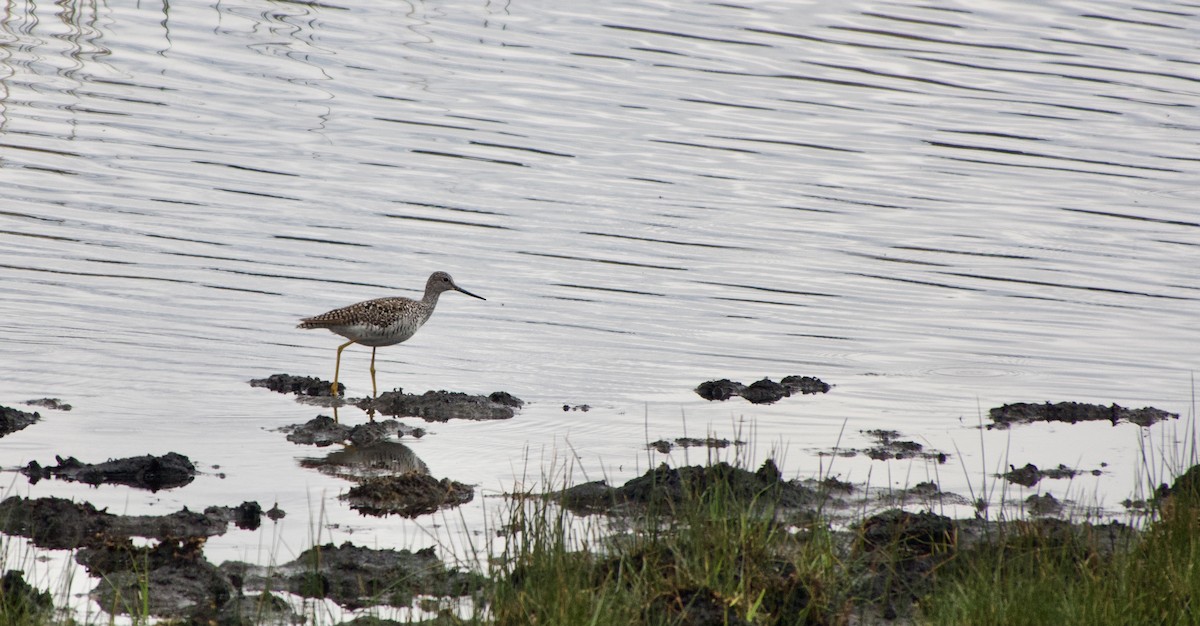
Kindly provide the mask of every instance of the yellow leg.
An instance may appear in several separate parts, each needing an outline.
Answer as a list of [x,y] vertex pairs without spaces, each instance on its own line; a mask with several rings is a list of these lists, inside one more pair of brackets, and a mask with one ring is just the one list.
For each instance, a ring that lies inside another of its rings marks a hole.
[[355,342],[351,340],[339,346],[337,350],[337,355],[335,363],[335,373],[331,389],[331,395],[336,398],[339,394],[338,385],[338,378],[340,370],[340,360],[342,352],[345,348],[354,343]]
[[372,379],[373,397],[377,397],[376,375],[375,362],[375,352],[377,348],[373,347],[372,352],[372,358],[370,367],[370,371]]

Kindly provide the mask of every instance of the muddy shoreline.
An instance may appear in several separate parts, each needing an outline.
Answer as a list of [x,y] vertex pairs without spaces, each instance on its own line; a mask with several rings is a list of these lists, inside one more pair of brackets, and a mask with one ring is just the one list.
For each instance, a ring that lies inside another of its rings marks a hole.
[[[102,605],[124,613],[121,598],[136,597],[138,586],[149,584],[150,600],[144,610],[158,617],[219,624],[243,623],[250,611],[269,612],[284,621],[297,617],[275,594],[282,591],[308,598],[327,598],[348,609],[376,605],[409,606],[417,596],[451,598],[480,594],[489,583],[478,574],[447,567],[434,550],[375,550],[349,544],[315,546],[294,561],[270,569],[238,561],[215,565],[204,558],[204,541],[236,527],[253,530],[287,514],[276,506],[266,511],[257,501],[147,517],[116,515],[87,504],[60,499],[9,497],[0,502],[0,533],[25,537],[44,549],[76,550],[75,560],[100,581],[91,596]],[[440,390],[408,395],[399,390],[371,398],[345,400],[331,396],[327,380],[278,374],[250,384],[335,410],[335,418],[324,415],[278,429],[281,443],[334,451],[300,459],[301,466],[346,480],[350,488],[338,498],[362,515],[419,517],[472,502],[476,488],[449,477],[436,477],[404,441],[428,436],[427,429],[406,421],[514,419],[525,403],[504,391],[480,397]],[[732,497],[754,503],[748,514],[771,516],[777,523],[801,527],[834,510],[848,510],[873,497],[862,485],[836,480],[785,480],[772,460],[753,471],[722,463],[673,467],[664,463],[618,486],[598,480],[543,494],[511,494],[510,502],[543,497],[583,517],[634,518],[656,503],[678,503],[698,492],[726,489]],[[851,533],[866,552],[898,542],[906,556],[896,565],[903,576],[918,582],[946,556],[941,549],[952,537],[969,542],[995,521],[955,520],[930,512],[936,502],[970,502],[965,496],[942,492],[935,483],[921,483],[893,494],[895,505],[922,504],[927,510],[919,513],[892,507],[859,520]],[[197,470],[187,456],[172,453],[95,461],[56,457],[52,465],[32,461],[19,469],[34,485],[43,479],[119,485],[152,491],[187,488]],[[1150,407],[1139,409],[1074,403],[1010,404],[991,410],[989,428],[1010,428],[1036,421],[1088,421],[1131,422],[1142,426],[1179,417]],[[827,393],[832,386],[812,377],[788,376],[778,383],[765,379],[747,386],[724,379],[700,384],[696,392],[714,402],[739,397],[751,402],[775,402],[794,395]],[[945,464],[948,453],[927,449],[897,431],[864,431],[874,443],[868,448],[827,452],[844,455],[862,454],[874,460],[921,458]],[[1069,479],[1081,472],[1100,472],[1100,468],[1042,468],[1027,463],[999,476],[1012,483],[1030,487],[1043,480]],[[913,597],[893,595],[868,576],[863,586],[884,616],[900,614]],[[646,444],[665,455],[675,448],[741,446],[743,441],[679,437]],[[1,437],[38,424],[40,414],[0,406]],[[1062,511],[1062,504],[1049,495],[1035,495],[1026,503],[1034,519],[1050,520]],[[37,607],[43,597],[17,576],[6,576],[4,584]],[[336,419],[337,407],[354,406],[369,415],[368,422],[349,425]],[[54,398],[29,403],[59,412],[71,408]],[[1166,498],[1172,489],[1163,485],[1157,497]]]

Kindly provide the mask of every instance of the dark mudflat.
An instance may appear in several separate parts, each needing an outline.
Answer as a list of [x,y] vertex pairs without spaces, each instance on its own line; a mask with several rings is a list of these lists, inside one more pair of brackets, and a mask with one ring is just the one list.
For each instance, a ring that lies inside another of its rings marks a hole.
[[402,417],[419,417],[428,421],[443,422],[453,419],[480,420],[511,419],[525,402],[506,392],[495,392],[487,396],[445,391],[428,391],[420,395],[404,393],[399,390],[381,393],[377,398],[358,401],[356,405],[364,410],[378,412],[384,415]]
[[209,537],[224,534],[232,522],[242,528],[254,529],[259,525],[262,511],[257,503],[250,502],[234,507],[208,507],[201,513],[184,508],[177,512],[161,516],[133,516],[117,515],[95,509],[92,505],[54,497],[33,499],[13,496],[0,501],[0,532],[29,538],[38,546],[53,549],[71,549],[99,545],[107,542],[135,536],[161,540],[183,537]]
[[121,484],[152,491],[180,487],[188,484],[194,480],[196,473],[194,465],[186,456],[170,452],[161,456],[148,455],[112,460],[96,464],[84,463],[73,457],[65,459],[56,456],[57,466],[43,466],[32,460],[22,471],[35,485],[38,480],[51,477],[94,485],[105,484]]
[[1166,419],[1178,419],[1179,415],[1151,407],[1131,409],[1114,404],[1110,406],[1072,402],[1046,403],[1041,404],[1027,403],[1008,404],[989,410],[989,416],[993,423],[986,426],[990,428],[1007,428],[1013,424],[1023,424],[1037,422],[1063,422],[1072,424],[1087,421],[1108,421],[1114,426],[1121,422],[1128,422],[1147,427]]
[[[231,523],[251,531],[261,525],[262,509],[256,502],[247,502],[235,507],[208,507],[202,513],[184,509],[165,516],[123,516],[97,510],[91,505],[58,498],[27,499],[15,495],[0,502],[0,533],[28,538],[36,545],[51,549],[76,550],[76,560],[101,581],[91,595],[103,606],[119,613],[141,614],[143,607],[119,599],[139,598],[142,585],[149,584],[146,610],[153,615],[187,620],[191,623],[208,623],[213,620],[226,620],[242,609],[241,602],[259,608],[257,599],[240,598],[230,580],[201,555],[205,539],[225,533]],[[131,537],[154,539],[158,542],[152,546],[135,546]],[[272,514],[282,515],[276,506]]]
[[831,386],[814,377],[792,375],[785,377],[779,382],[765,378],[748,385],[726,379],[703,382],[695,390],[697,394],[709,401],[726,400],[735,396],[740,396],[754,404],[770,404],[789,396],[799,394],[812,394],[829,392]]
[[0,437],[4,436],[23,429],[42,419],[40,413],[35,412],[31,413],[3,406],[0,406]]

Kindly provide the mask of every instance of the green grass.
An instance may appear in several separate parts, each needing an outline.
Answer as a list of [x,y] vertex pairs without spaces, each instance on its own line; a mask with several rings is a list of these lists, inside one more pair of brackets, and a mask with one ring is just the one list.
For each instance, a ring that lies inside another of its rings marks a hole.
[[836,623],[850,581],[838,579],[848,570],[839,562],[841,549],[828,529],[814,525],[799,532],[775,521],[775,510],[768,494],[736,495],[726,481],[714,480],[701,489],[688,487],[682,500],[656,499],[630,519],[626,532],[606,533],[597,520],[582,523],[551,501],[533,498],[513,506],[509,527],[512,531],[490,574],[492,583],[488,593],[491,617],[496,625],[691,624],[702,614],[719,623],[800,625]]
[[[1117,625],[1140,624],[1171,625],[1200,624],[1200,496],[1195,489],[1179,488],[1189,480],[1177,480],[1177,493],[1159,508],[1159,516],[1138,535],[1127,534],[1114,539],[1107,526],[1071,527],[1059,524],[1013,524],[1001,535],[962,552],[942,571],[932,593],[921,601],[922,624],[970,624],[982,626],[1007,624],[1048,625]],[[1200,468],[1195,468],[1187,475],[1200,479]]]

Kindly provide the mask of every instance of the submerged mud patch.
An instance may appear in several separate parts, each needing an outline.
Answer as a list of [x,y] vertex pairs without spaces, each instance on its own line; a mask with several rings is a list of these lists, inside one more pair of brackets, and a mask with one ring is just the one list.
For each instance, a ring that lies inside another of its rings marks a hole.
[[422,437],[427,433],[424,429],[417,427],[410,427],[396,420],[385,420],[352,426],[340,423],[329,417],[321,415],[302,424],[296,424],[280,427],[277,431],[286,433],[287,440],[298,444],[324,447],[337,443],[348,442],[357,445],[367,445],[394,437]]
[[1114,404],[1110,406],[1072,402],[1046,403],[1041,404],[1027,403],[1008,404],[989,410],[989,416],[993,423],[988,425],[988,429],[998,428],[1002,429],[1014,424],[1023,424],[1037,422],[1063,422],[1072,424],[1085,421],[1110,421],[1114,426],[1121,422],[1128,422],[1147,427],[1166,419],[1178,419],[1179,415],[1151,407],[1131,409]]
[[785,377],[778,383],[765,378],[748,385],[726,379],[703,382],[695,389],[696,393],[709,401],[726,400],[734,396],[740,396],[754,404],[769,404],[791,395],[825,393],[829,391],[832,386],[814,377],[793,375]]
[[429,475],[427,465],[406,445],[389,439],[393,436],[422,429],[409,429],[395,419],[349,427],[337,424],[327,417],[319,417],[306,424],[282,429],[290,432],[287,439],[301,443],[327,444],[345,442],[349,444],[320,458],[300,459],[300,466],[314,468],[323,473],[352,481],[357,484],[338,497],[359,513],[376,516],[397,515],[411,518],[470,502],[474,496],[474,487],[446,478],[438,480]]
[[314,468],[325,474],[353,480],[383,475],[394,475],[412,472],[427,474],[428,468],[412,449],[399,442],[389,441],[379,441],[365,445],[349,445],[334,451],[321,458],[302,458],[299,465],[306,468]]
[[69,404],[63,402],[57,398],[42,398],[38,399],[28,400],[23,403],[29,406],[35,406],[54,410],[71,411],[73,407]]
[[36,412],[31,413],[3,406],[0,406],[0,437],[4,436],[23,429],[42,419],[40,413]]
[[188,457],[172,452],[159,456],[148,455],[112,460],[96,464],[84,463],[73,457],[65,459],[56,456],[57,466],[42,466],[33,460],[20,471],[27,476],[32,484],[36,484],[39,480],[53,477],[64,480],[94,485],[105,484],[120,484],[153,491],[179,487],[192,483],[196,474],[195,467]]
[[225,563],[220,569],[239,583],[239,588],[245,590],[284,590],[308,598],[327,598],[348,609],[358,609],[381,604],[401,607],[410,606],[417,595],[456,597],[466,595],[481,587],[483,579],[479,574],[447,568],[431,547],[414,552],[407,550],[376,550],[345,543],[340,546],[328,544],[311,548],[289,563],[272,567],[250,565],[245,563]]
[[445,391],[428,391],[421,395],[406,394],[401,390],[381,393],[376,399],[365,398],[357,402],[358,407],[369,412],[376,411],[384,415],[402,417],[406,416],[419,417],[428,421],[443,422],[453,419],[479,420],[490,420],[511,419],[525,402],[506,392],[495,392],[487,396]]
[[901,438],[902,434],[898,431],[886,429],[870,429],[859,432],[873,440],[874,445],[861,449],[837,450],[838,455],[851,456],[862,453],[873,460],[901,460],[915,458],[921,458],[934,461],[943,465],[948,459],[948,455],[943,452],[931,449],[926,449],[924,445],[913,441]]
[[690,437],[680,437],[670,441],[662,439],[647,444],[648,448],[653,449],[663,454],[668,454],[676,447],[688,448],[693,447],[705,447],[711,449],[721,449],[726,448],[732,445],[740,446],[745,445],[745,442],[740,440],[732,441],[722,438],[709,437],[702,439]]

